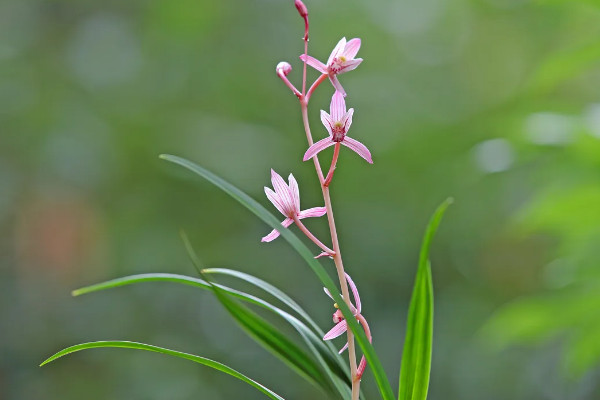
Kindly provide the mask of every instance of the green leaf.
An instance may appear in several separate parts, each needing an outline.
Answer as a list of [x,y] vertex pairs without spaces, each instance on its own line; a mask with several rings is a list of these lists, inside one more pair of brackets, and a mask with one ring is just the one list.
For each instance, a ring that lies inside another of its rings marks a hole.
[[172,350],[156,346],[141,343],[126,341],[99,341],[95,342],[85,343],[69,347],[62,350],[50,357],[40,364],[40,367],[63,356],[71,353],[87,349],[96,348],[126,348],[150,351],[182,358],[199,363],[233,376],[254,387],[268,396],[269,398],[277,400],[284,400],[284,398],[257,382],[251,379],[237,371],[223,364],[204,357]]
[[[294,311],[302,318],[313,328],[313,332],[309,333],[307,339],[317,347],[315,355],[324,357],[327,366],[334,371],[336,375],[345,379],[349,378],[349,374],[346,370],[346,365],[339,354],[337,349],[333,345],[331,341],[323,341],[324,332],[320,328],[302,307],[281,290],[266,282],[252,275],[235,270],[220,268],[208,268],[201,271],[205,274],[220,274],[235,277],[251,284],[261,289],[275,297]],[[304,334],[299,330],[309,329],[302,323],[302,327],[298,329],[299,333]],[[288,320],[294,327],[297,322]],[[313,342],[316,338],[316,343]],[[278,309],[278,312],[282,311]]]
[[399,400],[426,400],[430,375],[433,332],[433,290],[431,268],[428,258],[430,245],[444,213],[453,200],[448,199],[438,207],[430,221],[425,234],[421,250],[418,268],[409,309],[405,341],[401,365],[399,384]]
[[[190,259],[197,272],[207,281],[217,298],[246,332],[256,341],[291,367],[310,382],[322,388],[325,392],[329,392],[332,387],[323,377],[317,365],[310,365],[312,360],[305,356],[300,348],[296,347],[294,343],[288,340],[286,335],[282,334],[279,330],[246,308],[228,299],[227,292],[209,280],[203,271],[198,257],[187,235],[182,231],[181,236]],[[313,334],[300,321],[291,316],[288,320],[297,330],[320,361],[337,389],[343,394],[343,387],[333,374],[314,345],[314,340],[310,340],[306,333]],[[317,337],[317,342],[321,341]]]
[[212,287],[217,298],[229,313],[244,330],[260,344],[287,364],[300,375],[310,382],[321,388],[326,392],[331,392],[331,387],[328,381],[324,377],[320,368],[306,353],[284,334],[270,323],[258,315],[247,308],[230,299],[222,289],[215,285]]
[[[213,283],[213,285],[230,295],[247,302],[261,307],[271,311],[283,318],[298,332],[311,350],[319,360],[321,364],[340,393],[347,393],[347,383],[342,383],[342,380],[346,379],[346,374],[342,367],[337,360],[339,356],[336,351],[332,351],[324,345],[320,335],[318,336],[302,322],[292,315],[274,306],[268,302],[255,296],[219,284]],[[211,290],[211,284],[204,280],[177,274],[159,273],[148,273],[135,275],[119,278],[82,288],[73,291],[74,296],[91,293],[97,291],[133,284],[144,282],[170,282],[193,286]]]
[[201,176],[221,189],[239,202],[274,229],[278,230],[283,238],[291,245],[306,262],[326,288],[330,290],[335,302],[339,305],[341,311],[348,323],[349,329],[353,332],[356,342],[361,348],[371,368],[379,390],[384,400],[390,400],[395,399],[393,391],[378,357],[373,347],[369,342],[364,332],[349,308],[345,303],[333,281],[319,262],[313,258],[313,254],[303,242],[289,230],[282,227],[279,221],[261,205],[239,189],[205,169],[185,159],[170,155],[161,155],[160,158],[182,166]]
[[220,274],[235,277],[251,284],[263,290],[276,298],[293,310],[309,324],[317,334],[324,336],[324,332],[320,328],[312,319],[305,310],[286,294],[284,292],[270,284],[252,275],[234,270],[222,268],[207,268],[202,270],[202,273],[207,274]]

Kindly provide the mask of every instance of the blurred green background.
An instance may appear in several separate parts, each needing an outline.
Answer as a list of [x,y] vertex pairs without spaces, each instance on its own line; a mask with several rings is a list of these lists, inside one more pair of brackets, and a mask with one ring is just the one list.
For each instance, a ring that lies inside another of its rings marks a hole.
[[[236,268],[256,275],[291,293],[328,330],[333,307],[315,277],[285,242],[259,243],[269,228],[213,186],[156,157],[162,152],[184,156],[223,176],[274,211],[263,194],[271,166],[282,174],[294,173],[300,184],[303,208],[322,205],[312,164],[300,162],[306,147],[297,101],[273,73],[278,61],[287,59],[294,67],[289,79],[299,83],[302,24],[290,0],[79,0],[0,0],[0,399],[261,399],[262,395],[232,378],[182,360],[127,350],[96,350],[73,355],[41,369],[36,366],[52,353],[71,344],[102,339],[134,340],[203,355],[224,362],[258,380],[290,400],[321,396],[243,334],[209,293],[168,284],[147,284],[72,298],[71,289],[123,275],[146,272],[194,273],[177,233],[185,229],[206,266]],[[455,0],[307,0],[311,21],[310,54],[324,61],[341,36],[362,38],[362,66],[340,78],[356,111],[350,134],[370,147],[376,164],[368,165],[352,152],[343,150],[331,191],[346,265],[359,287],[378,353],[396,387],[407,308],[422,234],[431,211],[448,195],[456,198],[433,245],[432,258],[436,300],[434,351],[430,400],[588,400],[600,398],[600,62],[600,9],[597,1]],[[314,95],[310,110],[314,138],[325,137],[317,110],[328,108],[332,87],[327,82]],[[324,219],[307,222],[321,238],[328,237]],[[369,371],[363,381],[368,399],[378,397]],[[330,149],[320,159],[327,166]]]

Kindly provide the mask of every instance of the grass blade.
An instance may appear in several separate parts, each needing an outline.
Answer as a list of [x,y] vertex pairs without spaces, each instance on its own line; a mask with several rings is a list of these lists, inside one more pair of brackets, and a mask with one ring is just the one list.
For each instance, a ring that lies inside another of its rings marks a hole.
[[99,348],[126,348],[150,351],[164,354],[189,360],[212,368],[233,376],[257,389],[272,399],[277,400],[285,400],[285,399],[266,387],[241,373],[221,363],[210,359],[195,355],[172,350],[156,346],[140,343],[128,341],[100,341],[85,343],[69,347],[62,350],[50,357],[40,364],[41,367],[65,355],[86,349]]
[[234,186],[211,172],[185,159],[175,156],[162,154],[160,158],[184,167],[197,174],[215,185],[235,199],[274,229],[278,230],[283,238],[291,245],[306,262],[320,280],[330,291],[335,301],[339,306],[354,336],[357,343],[361,348],[370,366],[383,400],[393,400],[395,397],[382,365],[373,347],[369,342],[365,334],[341,296],[338,289],[333,281],[319,262],[313,258],[313,254],[300,239],[289,230],[282,227],[280,223],[272,214],[256,201]]
[[439,206],[433,215],[426,230],[420,254],[419,263],[409,309],[405,341],[401,365],[399,384],[399,400],[426,400],[430,376],[433,332],[433,289],[431,267],[428,259],[430,244],[446,209],[451,204],[452,200],[448,199]]

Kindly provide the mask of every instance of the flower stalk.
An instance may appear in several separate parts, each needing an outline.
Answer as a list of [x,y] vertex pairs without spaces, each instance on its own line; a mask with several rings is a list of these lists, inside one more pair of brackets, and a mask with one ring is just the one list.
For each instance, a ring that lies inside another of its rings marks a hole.
[[[303,124],[309,148],[303,156],[304,161],[313,160],[323,197],[324,207],[317,207],[301,211],[297,183],[291,174],[288,186],[279,175],[272,171],[272,180],[274,191],[265,187],[266,196],[286,218],[281,224],[286,228],[294,224],[314,243],[323,251],[317,257],[328,256],[333,259],[339,280],[342,297],[366,333],[368,340],[372,340],[370,329],[366,320],[361,313],[360,299],[355,285],[345,271],[335,222],[329,186],[332,181],[337,164],[341,147],[346,147],[355,152],[369,163],[373,162],[369,150],[360,142],[346,135],[351,125],[354,109],[347,110],[345,101],[346,93],[338,79],[337,75],[353,70],[362,62],[362,58],[355,58],[361,46],[361,40],[357,38],[347,41],[343,37],[337,44],[325,64],[308,55],[308,45],[309,31],[308,10],[302,0],[295,0],[294,5],[305,23],[304,40],[304,52],[300,57],[303,63],[301,92],[286,78],[292,69],[288,62],[280,62],[276,68],[277,75],[299,100]],[[354,336],[351,330],[347,329],[347,323],[338,309],[334,315],[335,327],[322,339],[329,340],[346,333],[347,343],[340,352],[348,348],[350,369],[352,381],[352,400],[359,400],[361,378],[366,366],[365,357],[357,364]],[[321,120],[329,135],[315,143],[311,132],[308,114],[309,100],[316,89],[328,78],[336,90],[331,100],[330,112],[321,111]],[[327,246],[313,234],[300,220],[306,217],[316,217],[326,215],[331,237],[332,249]],[[324,176],[317,154],[331,146],[334,147],[332,160],[328,173]],[[307,64],[318,71],[320,75],[307,90]],[[271,241],[280,235],[275,229],[268,235],[262,241]],[[352,290],[356,306],[351,302],[349,286]]]

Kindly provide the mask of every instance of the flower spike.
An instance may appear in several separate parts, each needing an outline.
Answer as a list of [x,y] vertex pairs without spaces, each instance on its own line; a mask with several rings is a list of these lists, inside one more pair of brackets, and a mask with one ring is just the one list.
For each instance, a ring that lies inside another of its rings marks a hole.
[[337,75],[350,71],[356,68],[364,60],[361,58],[355,58],[361,46],[361,40],[357,37],[347,42],[344,36],[338,43],[330,55],[326,65],[313,57],[303,54],[299,58],[315,69],[323,74],[327,74],[335,89],[341,93],[345,97],[346,93],[338,79]]
[[303,157],[303,161],[307,161],[323,150],[338,143],[351,149],[368,162],[373,163],[371,154],[367,147],[358,141],[347,136],[347,132],[351,126],[354,109],[352,108],[347,111],[344,96],[337,90],[332,97],[330,108],[330,114],[321,109],[321,121],[329,133],[329,137],[323,139],[310,146]]

